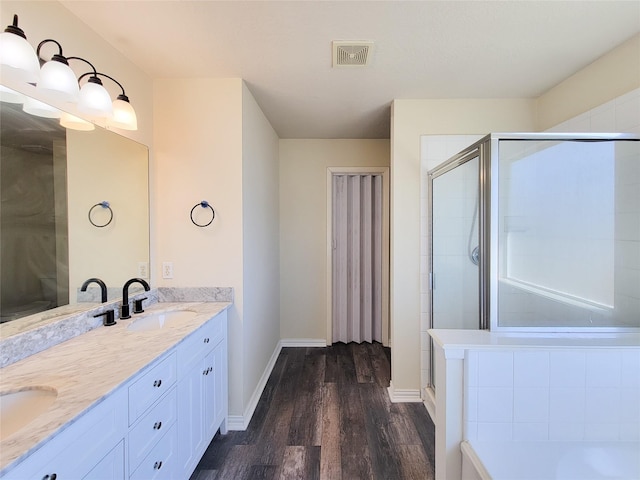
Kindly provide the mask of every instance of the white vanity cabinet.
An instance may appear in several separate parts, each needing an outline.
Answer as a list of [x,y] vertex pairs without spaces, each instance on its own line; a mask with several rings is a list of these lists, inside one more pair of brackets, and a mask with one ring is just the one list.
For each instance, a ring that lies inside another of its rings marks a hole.
[[60,431],[17,465],[0,476],[2,480],[24,480],[111,479],[115,480],[188,479],[218,429],[226,433],[227,399],[227,313],[222,311],[163,354],[133,377],[120,385],[74,420],[61,427]]
[[195,332],[178,347],[178,365],[179,379],[177,388],[178,394],[178,461],[181,474],[179,478],[189,478],[218,429],[226,434],[227,396],[227,333],[226,312],[223,312]]
[[3,478],[19,480],[31,479],[38,480],[92,479],[98,478],[125,479],[125,459],[123,440],[127,432],[127,391],[119,388],[115,393],[109,396],[87,412],[32,454]]

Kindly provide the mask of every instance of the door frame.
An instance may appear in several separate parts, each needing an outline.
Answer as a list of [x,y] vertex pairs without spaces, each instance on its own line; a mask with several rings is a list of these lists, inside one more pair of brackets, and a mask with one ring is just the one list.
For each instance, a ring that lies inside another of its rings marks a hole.
[[382,175],[382,191],[382,310],[382,343],[385,347],[390,345],[389,294],[390,270],[390,214],[389,167],[327,167],[327,186],[326,190],[327,208],[326,207],[327,217],[326,229],[327,233],[326,244],[326,297],[327,301],[326,308],[326,339],[327,345],[332,345],[332,287],[333,273],[332,256],[333,250],[332,246],[333,240],[332,176],[338,174],[343,175],[347,174],[360,175]]

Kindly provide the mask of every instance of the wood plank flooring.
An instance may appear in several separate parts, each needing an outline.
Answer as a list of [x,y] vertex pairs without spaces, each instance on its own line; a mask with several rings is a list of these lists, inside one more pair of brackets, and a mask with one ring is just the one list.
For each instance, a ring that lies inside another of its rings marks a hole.
[[190,480],[370,480],[429,480],[434,478],[434,426],[422,403],[390,403],[386,389],[390,376],[390,351],[379,344],[337,344],[324,348],[282,348],[247,431],[232,431],[225,435],[216,434]]

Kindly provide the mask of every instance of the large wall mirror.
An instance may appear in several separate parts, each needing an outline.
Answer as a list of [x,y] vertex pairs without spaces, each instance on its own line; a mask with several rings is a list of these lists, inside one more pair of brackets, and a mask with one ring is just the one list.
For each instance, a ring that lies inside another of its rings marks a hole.
[[79,305],[78,289],[90,277],[100,277],[109,287],[109,299],[115,299],[126,281],[133,277],[149,277],[149,216],[148,147],[98,126],[92,131],[78,131],[61,127],[58,120],[31,115],[24,112],[21,104],[0,103],[0,324],[10,322],[16,327],[28,317],[69,305]]

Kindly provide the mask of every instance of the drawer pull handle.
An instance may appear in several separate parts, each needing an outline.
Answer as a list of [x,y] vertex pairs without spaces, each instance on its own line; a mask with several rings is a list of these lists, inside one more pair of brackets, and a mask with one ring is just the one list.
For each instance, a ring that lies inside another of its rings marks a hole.
[[162,383],[162,380],[160,379],[155,381],[154,380],[153,386],[156,387],[160,387]]
[[159,470],[162,466],[162,461],[158,461],[156,462],[155,463],[153,468],[156,470]]
[[56,480],[57,476],[56,472],[51,474],[49,475],[50,474],[45,475],[42,480]]
[[160,421],[158,422],[156,422],[153,427],[154,430],[159,430],[161,428],[162,424],[162,422]]

